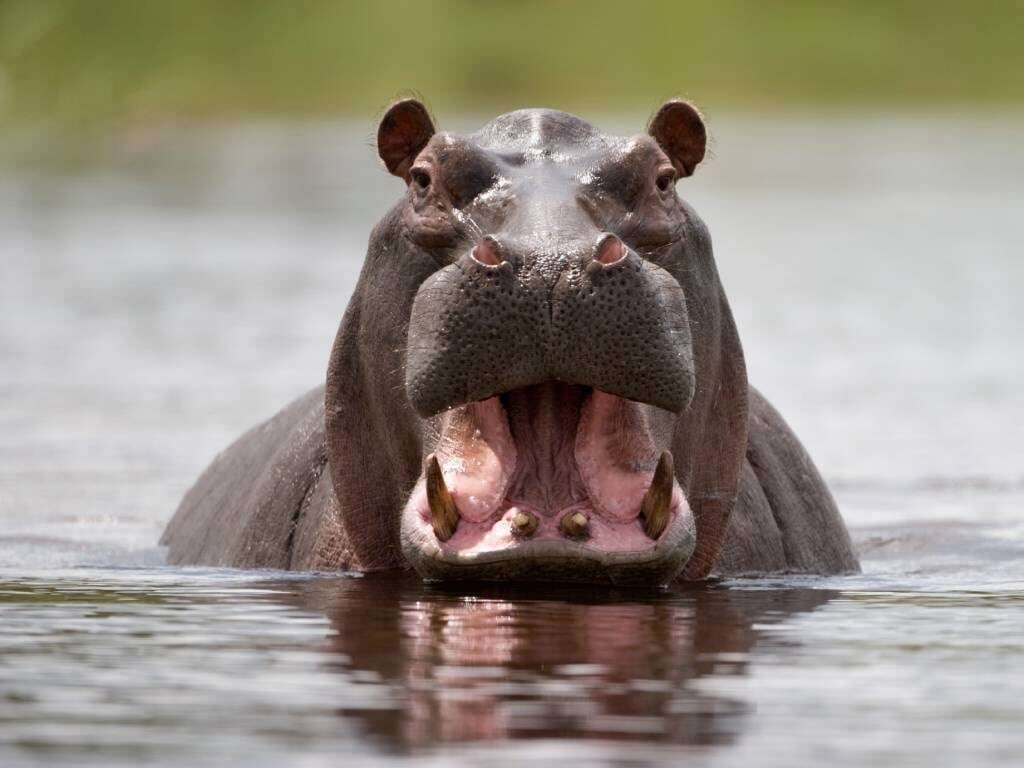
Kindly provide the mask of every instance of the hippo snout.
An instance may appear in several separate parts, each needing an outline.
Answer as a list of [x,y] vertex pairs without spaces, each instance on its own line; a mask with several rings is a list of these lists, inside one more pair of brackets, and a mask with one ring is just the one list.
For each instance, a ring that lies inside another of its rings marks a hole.
[[694,547],[694,518],[675,476],[670,443],[672,418],[686,409],[694,392],[693,358],[685,298],[681,286],[668,272],[639,256],[614,234],[602,233],[537,252],[508,237],[487,235],[423,283],[414,300],[407,343],[406,386],[411,403],[428,422],[423,473],[403,512],[402,539],[404,555],[425,578],[534,579],[540,572],[553,579],[625,583],[666,583],[680,571]]
[[592,246],[568,258],[555,254],[524,253],[513,248],[507,239],[488,235],[457,259],[427,279],[418,290],[411,313],[406,360],[406,389],[411,403],[422,416],[430,416],[456,406],[550,380],[586,386],[677,413],[685,410],[693,394],[694,369],[686,302],[682,287],[667,271],[642,258],[614,235],[601,234],[591,240]]

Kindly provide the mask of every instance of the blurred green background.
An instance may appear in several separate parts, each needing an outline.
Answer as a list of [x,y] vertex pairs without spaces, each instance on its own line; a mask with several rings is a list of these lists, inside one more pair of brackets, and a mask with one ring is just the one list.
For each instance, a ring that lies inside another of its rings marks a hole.
[[249,115],[342,115],[374,113],[407,89],[416,89],[438,110],[491,111],[527,105],[610,112],[650,108],[669,95],[684,94],[709,107],[761,110],[823,105],[900,107],[967,106],[1003,107],[1024,104],[1024,2],[873,2],[866,0],[767,2],[473,2],[462,0],[369,3],[233,0],[0,0],[0,121],[46,121],[76,123]]

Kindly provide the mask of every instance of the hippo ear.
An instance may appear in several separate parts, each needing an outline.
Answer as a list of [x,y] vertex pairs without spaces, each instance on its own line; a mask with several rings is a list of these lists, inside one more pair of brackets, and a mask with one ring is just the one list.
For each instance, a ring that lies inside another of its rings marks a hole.
[[663,105],[649,123],[648,132],[658,143],[664,152],[668,155],[680,177],[689,177],[705,155],[707,135],[703,120],[697,109],[689,103],[681,100],[671,100]]
[[377,136],[377,145],[378,153],[390,173],[409,181],[409,171],[416,157],[426,145],[435,132],[434,126],[427,110],[422,103],[414,99],[406,99],[397,102],[388,109],[380,123]]

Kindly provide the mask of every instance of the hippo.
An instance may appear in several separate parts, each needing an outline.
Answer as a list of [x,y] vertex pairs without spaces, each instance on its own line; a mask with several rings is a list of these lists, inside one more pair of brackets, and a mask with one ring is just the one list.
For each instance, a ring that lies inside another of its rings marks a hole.
[[426,580],[547,581],[663,586],[674,581],[775,573],[839,574],[859,570],[851,540],[831,494],[803,447],[778,412],[748,382],[741,342],[716,268],[709,230],[676,188],[704,159],[708,135],[700,111],[688,101],[670,100],[658,109],[641,135],[609,136],[577,116],[549,109],[523,109],[499,116],[469,136],[440,131],[422,102],[408,98],[391,105],[379,123],[376,149],[386,169],[405,183],[404,195],[371,231],[365,262],[333,343],[324,383],[223,450],[187,492],[162,537],[170,564],[356,572],[413,568]]

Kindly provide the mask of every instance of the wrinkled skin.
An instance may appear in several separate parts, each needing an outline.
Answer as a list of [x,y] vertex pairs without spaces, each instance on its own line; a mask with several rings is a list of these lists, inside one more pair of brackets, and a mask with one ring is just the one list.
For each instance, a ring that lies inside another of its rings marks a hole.
[[406,182],[406,194],[373,230],[364,268],[335,340],[324,388],[312,392],[246,435],[220,456],[186,496],[164,535],[171,562],[322,570],[412,568],[431,579],[547,580],[653,584],[725,574],[790,571],[832,573],[857,570],[848,534],[821,476],[781,417],[747,382],[742,349],[715,265],[708,230],[675,188],[703,160],[706,135],[700,114],[687,102],[669,101],[653,118],[645,135],[608,137],[577,117],[554,111],[524,110],[500,116],[469,137],[437,132],[423,105],[409,99],[393,106],[381,121],[377,148],[388,170]]

